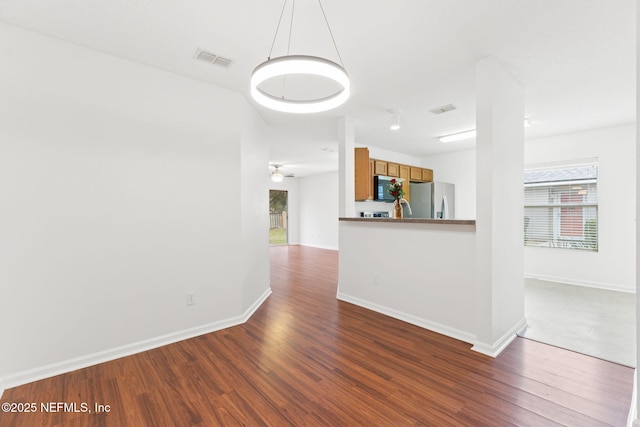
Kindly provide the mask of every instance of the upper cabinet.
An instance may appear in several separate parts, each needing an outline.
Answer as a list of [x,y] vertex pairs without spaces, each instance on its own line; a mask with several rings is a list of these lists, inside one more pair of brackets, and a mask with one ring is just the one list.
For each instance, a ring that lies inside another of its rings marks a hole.
[[388,163],[385,161],[378,160],[374,160],[374,175],[382,175],[386,176],[388,173],[387,166],[388,168]]
[[355,178],[355,200],[361,201],[366,200],[373,200],[374,196],[373,179],[373,175],[381,175],[385,176],[398,177],[404,180],[405,199],[410,200],[410,182],[429,182],[433,181],[433,170],[424,168],[406,165],[370,158],[368,148],[354,148]]
[[396,163],[394,163],[388,162],[387,167],[387,175],[393,177],[400,177],[400,165]]
[[404,198],[408,201],[410,202],[410,171],[411,167],[407,165],[399,165],[399,177],[404,180],[404,183],[403,188],[405,192]]
[[365,200],[373,198],[373,171],[371,167],[371,162],[369,158],[369,152],[368,148],[355,148],[354,156],[355,194],[355,200]]
[[421,181],[422,179],[422,168],[416,167],[411,167],[410,170],[410,180],[415,181]]

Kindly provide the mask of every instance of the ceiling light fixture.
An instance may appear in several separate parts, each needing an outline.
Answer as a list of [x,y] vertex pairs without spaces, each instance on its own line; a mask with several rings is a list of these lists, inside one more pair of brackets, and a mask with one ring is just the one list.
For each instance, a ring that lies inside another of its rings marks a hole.
[[390,130],[399,130],[400,128],[400,117],[399,110],[389,110],[392,115],[392,119],[390,127]]
[[439,140],[444,143],[457,141],[472,138],[476,136],[476,131],[477,130],[473,129],[471,130],[465,131],[444,136],[440,137]]
[[[457,133],[446,135],[438,138],[440,142],[444,143],[457,141],[476,137],[476,129],[471,130],[465,131]],[[525,128],[531,126],[529,120],[525,117],[523,124]]]
[[[341,65],[321,57],[306,55],[290,55],[291,36],[295,7],[295,0],[293,1],[287,51],[287,55],[271,59],[271,55],[286,6],[288,0],[285,0],[281,14],[267,61],[260,64],[253,71],[250,82],[251,95],[256,102],[272,110],[290,113],[312,113],[326,111],[337,107],[342,104],[348,99],[350,92],[350,83],[349,78],[345,70],[330,27],[320,0],[318,2]],[[285,98],[284,89],[287,75],[300,74],[324,77],[331,80],[339,85],[341,89],[329,96],[314,99],[298,100]],[[284,77],[283,90],[281,96],[275,96],[263,90],[259,86],[266,81],[277,77]]]
[[275,182],[282,182],[284,178],[284,176],[280,170],[279,169],[280,165],[274,165],[275,170],[272,172],[271,177],[272,181]]

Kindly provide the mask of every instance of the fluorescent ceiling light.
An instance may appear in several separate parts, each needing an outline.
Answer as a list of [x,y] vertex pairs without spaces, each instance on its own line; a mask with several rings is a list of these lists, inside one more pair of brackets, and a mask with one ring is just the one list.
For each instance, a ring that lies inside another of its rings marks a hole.
[[[439,137],[439,141],[444,143],[457,141],[472,138],[476,136],[476,129],[470,130],[452,134]],[[523,124],[525,128],[530,126],[529,120],[525,117]]]
[[445,143],[450,142],[466,139],[472,138],[476,136],[476,130],[474,129],[472,130],[466,131],[448,135],[439,138],[440,141]]

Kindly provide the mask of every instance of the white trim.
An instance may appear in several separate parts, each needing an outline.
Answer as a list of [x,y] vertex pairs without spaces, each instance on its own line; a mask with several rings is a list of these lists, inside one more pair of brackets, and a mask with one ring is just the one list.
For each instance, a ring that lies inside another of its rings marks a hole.
[[578,286],[601,289],[635,294],[637,290],[633,287],[610,283],[597,282],[585,280],[576,280],[569,278],[553,276],[534,274],[524,272],[524,277],[527,278],[547,281]]
[[475,336],[469,333],[434,322],[409,314],[348,295],[338,292],[337,299],[346,302],[363,307],[368,309],[388,316],[435,332],[470,344],[475,343]]
[[299,243],[300,246],[304,246],[322,249],[332,250],[336,251],[340,249],[337,247],[321,245],[307,244],[303,243]]
[[0,386],[10,388],[95,365],[146,351],[198,336],[235,326],[245,323],[271,294],[270,286],[242,315],[203,325],[141,341],[110,349],[54,363],[40,367],[19,372],[0,378]]
[[634,372],[633,390],[632,392],[631,405],[628,416],[627,421],[627,427],[640,427],[640,420],[636,419],[637,413],[636,399],[637,397],[637,368]]
[[489,344],[480,342],[476,342],[472,348],[472,350],[491,357],[495,358],[517,337],[517,333],[522,330],[527,326],[526,318],[522,318],[521,320],[495,342],[493,344]]

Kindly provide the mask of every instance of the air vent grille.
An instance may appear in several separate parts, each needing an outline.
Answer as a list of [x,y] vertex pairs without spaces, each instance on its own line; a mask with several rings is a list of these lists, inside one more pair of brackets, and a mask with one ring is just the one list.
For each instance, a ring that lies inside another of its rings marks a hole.
[[233,60],[199,49],[198,48],[194,56],[194,59],[214,65],[220,66],[224,68],[228,68],[231,64]]
[[455,106],[451,104],[447,104],[447,105],[430,110],[430,112],[437,115],[437,114],[441,114],[447,112],[455,110],[456,108]]

